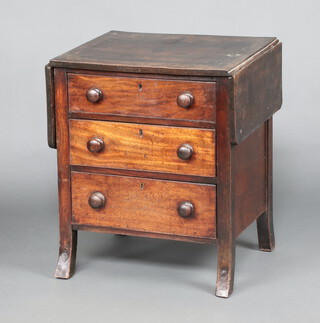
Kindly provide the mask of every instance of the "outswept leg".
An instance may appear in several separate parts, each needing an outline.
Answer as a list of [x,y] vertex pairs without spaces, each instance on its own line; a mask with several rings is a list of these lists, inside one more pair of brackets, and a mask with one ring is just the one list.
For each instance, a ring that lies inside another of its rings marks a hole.
[[74,272],[75,267],[77,243],[77,231],[72,230],[71,219],[72,215],[71,206],[71,179],[69,145],[69,135],[68,112],[66,108],[68,100],[67,91],[67,74],[65,69],[55,68],[54,71],[55,93],[56,115],[56,130],[57,146],[58,168],[59,205],[59,219],[60,245],[58,263],[55,274],[55,278],[69,279]]
[[228,243],[223,241],[219,242],[218,247],[218,258],[217,275],[216,288],[215,295],[223,298],[228,298],[232,294],[234,281],[235,257],[235,245],[233,240]]
[[77,242],[77,231],[73,230],[71,236],[71,240],[68,247],[60,246],[59,251],[59,255],[58,262],[55,273],[55,277],[58,278],[63,279],[67,279],[71,278],[74,273],[75,269],[76,260]]
[[272,213],[270,209],[269,211],[265,212],[258,217],[257,222],[258,238],[259,242],[259,249],[262,251],[271,251],[274,249],[275,245],[275,241],[273,225]]
[[272,118],[265,122],[266,136],[266,140],[265,144],[266,150],[266,204],[266,211],[258,217],[257,222],[257,226],[259,245],[259,249],[263,251],[272,251],[275,246],[275,241],[273,223],[273,205],[272,188],[273,184],[272,173],[272,136]]
[[233,147],[230,143],[229,120],[228,112],[229,108],[228,92],[231,84],[229,79],[225,79],[218,83],[218,89],[216,119],[217,131],[216,144],[219,148],[217,151],[217,176],[219,180],[217,187],[217,238],[218,256],[217,275],[215,295],[218,297],[228,298],[231,294],[233,290],[234,278],[235,256],[235,231],[232,183],[233,183],[232,164],[234,161],[234,154]]

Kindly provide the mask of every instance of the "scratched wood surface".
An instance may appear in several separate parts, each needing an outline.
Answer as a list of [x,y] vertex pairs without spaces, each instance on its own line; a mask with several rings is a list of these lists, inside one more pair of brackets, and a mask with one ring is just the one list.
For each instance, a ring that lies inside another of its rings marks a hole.
[[[139,178],[124,177],[72,172],[72,220],[73,224],[91,225],[102,227],[109,227],[148,232],[154,232],[187,236],[214,238],[216,225],[215,221],[216,211],[216,200],[215,185],[196,184]],[[106,205],[101,209],[94,209],[90,207],[88,200],[91,194],[98,191],[106,197]],[[177,213],[177,206],[184,201],[191,201],[194,206],[194,215],[188,218],[183,218]]]
[[51,60],[51,65],[58,67],[93,69],[99,70],[180,75],[227,76],[231,75],[237,68],[241,68],[243,64],[248,62],[262,51],[267,49],[279,41],[273,37],[248,37],[168,34],[138,33],[115,31],[111,31]]
[[[98,121],[78,120],[71,119],[70,122],[70,148],[71,164],[76,165],[143,170],[157,171],[180,174],[194,175],[211,177],[215,176],[215,134],[214,130],[176,127],[169,127],[148,125]],[[87,148],[87,141],[94,137],[101,138],[105,145],[104,151],[98,153],[92,153]],[[184,143],[190,144],[194,148],[194,152],[189,161],[178,158],[177,149]]]

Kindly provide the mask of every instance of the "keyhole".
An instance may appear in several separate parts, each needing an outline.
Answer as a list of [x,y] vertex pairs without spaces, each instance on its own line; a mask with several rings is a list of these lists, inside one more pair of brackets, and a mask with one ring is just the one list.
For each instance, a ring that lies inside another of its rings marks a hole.
[[142,137],[143,137],[143,130],[141,128],[139,131],[139,136]]
[[140,183],[140,190],[143,190],[144,188],[144,184],[142,183]]
[[142,89],[142,84],[138,84],[139,90],[140,92]]

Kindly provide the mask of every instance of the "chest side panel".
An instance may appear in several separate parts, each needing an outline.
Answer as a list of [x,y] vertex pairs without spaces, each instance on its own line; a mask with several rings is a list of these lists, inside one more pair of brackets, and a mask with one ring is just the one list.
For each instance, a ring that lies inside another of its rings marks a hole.
[[232,134],[232,142],[237,144],[241,142],[252,133],[276,112],[280,109],[282,102],[282,44],[281,42],[235,74],[233,80],[233,103],[231,107],[233,116],[231,128]]

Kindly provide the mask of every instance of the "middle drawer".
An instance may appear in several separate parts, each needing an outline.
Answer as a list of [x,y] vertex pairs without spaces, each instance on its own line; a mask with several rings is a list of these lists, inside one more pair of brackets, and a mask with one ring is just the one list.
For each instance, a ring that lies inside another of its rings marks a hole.
[[70,164],[75,165],[127,169],[201,176],[208,177],[215,177],[215,130],[202,129],[135,124],[113,122],[80,120],[70,119]]

